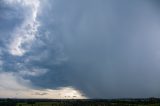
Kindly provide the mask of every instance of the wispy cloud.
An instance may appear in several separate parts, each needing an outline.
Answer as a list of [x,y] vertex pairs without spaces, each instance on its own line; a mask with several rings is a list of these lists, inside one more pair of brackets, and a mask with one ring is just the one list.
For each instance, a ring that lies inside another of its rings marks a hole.
[[38,0],[6,0],[7,3],[11,5],[19,6],[23,8],[26,8],[24,12],[25,12],[24,21],[23,21],[21,26],[16,27],[13,33],[12,32],[12,37],[10,41],[9,47],[9,51],[12,55],[19,56],[23,56],[24,53],[29,49],[32,42],[35,38],[36,37],[38,28],[40,24],[38,20],[37,22],[37,17],[40,4],[40,1]]

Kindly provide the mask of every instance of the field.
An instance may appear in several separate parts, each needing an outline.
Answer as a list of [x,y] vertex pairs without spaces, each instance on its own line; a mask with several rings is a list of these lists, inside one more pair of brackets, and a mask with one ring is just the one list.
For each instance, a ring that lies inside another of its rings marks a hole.
[[64,100],[45,99],[0,99],[0,106],[160,106],[160,99],[154,98],[149,98],[147,99],[83,99],[85,100],[80,99]]

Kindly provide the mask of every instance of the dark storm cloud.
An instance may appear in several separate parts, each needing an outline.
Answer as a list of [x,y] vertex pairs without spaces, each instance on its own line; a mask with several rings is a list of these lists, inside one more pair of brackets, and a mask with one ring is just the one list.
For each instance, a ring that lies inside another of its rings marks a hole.
[[[160,58],[159,37],[160,32],[159,9],[157,6],[157,1],[135,0],[134,1],[122,0],[58,0],[52,1],[41,1],[43,5],[40,16],[38,18],[41,24],[39,28],[38,35],[33,43],[30,50],[22,56],[12,56],[4,50],[2,54],[2,59],[4,63],[3,70],[17,72],[17,74],[23,74],[25,79],[29,79],[34,85],[43,88],[52,88],[57,89],[60,87],[71,86],[85,93],[86,96],[92,98],[106,98],[141,97],[160,96],[159,88],[160,89],[159,83],[160,79],[158,75],[160,74],[159,69]],[[0,32],[6,33],[2,28]],[[7,39],[6,41],[1,43],[7,43]],[[4,45],[2,49],[6,49]],[[31,70],[27,74],[27,70]],[[9,20],[15,19],[13,17]],[[8,27],[9,23],[5,27]],[[43,71],[43,74],[39,73]],[[0,16],[1,21],[3,20]],[[37,73],[38,76],[34,75]],[[15,20],[19,22],[21,21]]]
[[[52,38],[54,36],[58,36],[58,40],[64,45],[64,53],[68,58],[65,64],[60,66],[60,69],[55,69],[56,73],[58,73],[55,77],[61,75],[63,79],[68,82],[68,84],[77,88],[81,90],[88,96],[92,98],[103,98],[134,97],[138,97],[159,96],[160,92],[158,90],[158,79],[159,69],[158,64],[159,46],[159,19],[158,10],[154,7],[154,3],[150,1],[130,1],[124,0],[120,1],[112,0],[104,0],[98,1],[94,0],[82,1],[57,1],[55,0],[53,4],[52,9],[49,8],[48,12],[44,15],[48,18],[47,23],[52,22],[51,27],[54,34],[49,36]],[[46,76],[46,80],[51,78],[50,74],[48,78]],[[50,71],[50,73],[54,73],[54,71]],[[64,73],[61,69],[65,70]]]

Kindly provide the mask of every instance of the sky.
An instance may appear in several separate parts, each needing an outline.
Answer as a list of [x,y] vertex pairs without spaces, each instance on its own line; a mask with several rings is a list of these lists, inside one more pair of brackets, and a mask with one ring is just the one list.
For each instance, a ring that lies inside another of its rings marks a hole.
[[81,98],[79,99],[96,98],[102,99],[119,98],[137,98],[160,97],[160,76],[160,40],[160,2],[157,0],[136,0],[132,1],[126,0],[0,0],[0,98],[41,98],[64,99]]

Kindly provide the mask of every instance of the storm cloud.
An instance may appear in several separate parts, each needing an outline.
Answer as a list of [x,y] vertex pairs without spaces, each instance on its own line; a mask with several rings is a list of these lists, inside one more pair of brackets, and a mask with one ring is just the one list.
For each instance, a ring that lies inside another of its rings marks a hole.
[[[124,0],[56,0],[51,1],[47,0],[33,0],[33,2],[29,0],[17,0],[13,4],[13,0],[2,0],[0,3],[0,24],[0,36],[1,36],[0,43],[0,60],[1,76],[5,73],[14,73],[16,78],[18,76],[25,81],[29,81],[29,87],[43,90],[46,89],[54,89],[58,90],[62,87],[72,87],[80,92],[85,96],[89,98],[122,98],[133,97],[137,98],[142,97],[160,97],[159,85],[160,79],[159,77],[160,73],[160,41],[159,43],[160,35],[160,18],[159,11],[160,13],[159,2],[156,0],[136,0],[132,1]],[[42,92],[37,92],[33,94],[49,94]],[[10,76],[13,74],[6,74]]]

